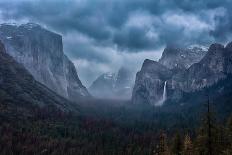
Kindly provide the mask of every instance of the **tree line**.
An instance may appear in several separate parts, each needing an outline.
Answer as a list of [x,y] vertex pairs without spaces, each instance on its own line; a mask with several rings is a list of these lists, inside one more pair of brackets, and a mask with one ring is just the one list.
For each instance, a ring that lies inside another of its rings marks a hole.
[[191,132],[181,133],[177,131],[173,137],[168,139],[166,134],[163,130],[159,134],[159,138],[158,142],[155,147],[153,154],[156,155],[232,155],[232,115],[224,125],[219,123],[216,118],[216,115],[208,100],[206,107],[206,111],[203,116],[201,123],[194,133]]

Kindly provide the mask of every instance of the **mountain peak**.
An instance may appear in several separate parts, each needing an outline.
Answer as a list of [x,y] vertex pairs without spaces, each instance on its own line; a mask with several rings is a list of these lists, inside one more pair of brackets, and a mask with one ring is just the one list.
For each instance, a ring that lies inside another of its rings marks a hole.
[[117,73],[105,73],[99,76],[92,84],[89,88],[89,90],[92,94],[94,96],[98,98],[102,98],[119,99],[128,99],[131,97],[132,87],[134,79],[133,75],[131,71],[125,67],[121,67]]
[[104,74],[102,74],[102,77],[105,79],[109,80],[110,79],[114,79],[115,78],[115,74],[110,72]]
[[42,28],[42,26],[36,23],[32,23],[30,22],[28,23],[23,24],[11,23],[4,23],[0,24],[0,26],[6,26],[11,27],[9,26],[14,27],[22,27],[31,29],[34,28]]
[[40,27],[42,26],[36,23],[28,22],[30,23],[22,24],[22,26],[33,27]]
[[18,27],[22,27],[29,30],[36,29],[42,29],[42,26],[38,24],[34,23],[25,23],[27,24],[23,24]]
[[209,51],[214,51],[224,49],[224,46],[223,45],[218,43],[216,43],[212,44],[209,48]]
[[[5,49],[3,44],[0,40],[0,96],[0,100],[5,102],[1,102],[12,108],[18,109],[17,112],[21,112],[24,114],[29,114],[27,113],[33,114],[35,107],[51,107],[55,108],[54,110],[58,109],[65,112],[69,112],[77,110],[74,104],[70,102],[66,99],[58,95],[54,92],[35,80],[33,77],[23,65],[17,62],[6,52],[2,53]],[[6,101],[9,100],[11,101]]]
[[[159,63],[155,62],[156,61],[145,60],[146,64],[146,67],[141,69],[141,71],[137,73],[135,86],[133,92],[133,96],[132,101],[135,103],[154,103],[158,101],[162,95],[160,92],[162,92],[162,88],[164,88],[164,83],[167,82],[168,96],[170,98],[177,100],[181,99],[183,93],[197,91],[213,85],[219,81],[225,78],[232,73],[232,54],[230,50],[226,50],[223,45],[215,43],[211,45],[208,51],[202,50],[202,47],[196,46],[187,49],[171,48],[166,48],[164,52],[166,52],[159,61]],[[175,64],[184,66],[183,69],[178,69],[172,68]],[[225,47],[228,49],[232,49],[232,43],[230,43]]]
[[159,62],[170,69],[184,69],[188,68],[193,64],[199,62],[204,56],[207,53],[208,49],[207,47],[201,45],[197,45],[196,44],[192,45],[185,47],[176,46],[176,47],[172,45],[173,46],[167,46],[164,50],[162,54],[162,56],[159,60]]
[[230,42],[226,45],[226,49],[231,49],[232,51],[232,42]]
[[89,96],[87,89],[83,86],[77,74],[75,66],[73,64],[63,52],[63,47],[62,36],[50,31],[43,28],[39,25],[34,23],[29,23],[18,26],[10,26],[6,24],[0,25],[0,38],[6,46],[6,52],[11,56],[18,62],[24,65],[25,68],[32,74],[35,79],[48,87],[60,95],[69,99],[73,100],[77,100],[81,97]]
[[158,63],[158,62],[153,60],[147,59],[145,59],[143,63],[142,68],[146,68],[145,67],[150,65],[151,64]]
[[194,50],[200,49],[204,51],[208,51],[208,47],[206,46],[201,45],[197,44],[195,44],[188,46],[187,49],[192,50],[193,50],[196,49]]

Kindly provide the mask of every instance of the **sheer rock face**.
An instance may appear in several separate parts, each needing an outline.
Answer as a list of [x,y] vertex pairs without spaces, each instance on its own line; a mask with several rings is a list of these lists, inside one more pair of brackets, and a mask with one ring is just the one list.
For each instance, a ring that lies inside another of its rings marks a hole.
[[169,46],[166,48],[165,48],[161,58],[160,58],[159,62],[165,66],[170,69],[185,69],[189,68],[192,64],[199,62],[205,55],[207,52],[207,47],[203,46],[195,45],[194,45],[184,48],[177,47],[173,46]]
[[124,67],[121,67],[116,75],[116,73],[107,73],[103,74],[96,79],[90,87],[89,89],[93,96],[100,98],[122,99],[130,99],[131,97],[132,89],[134,81],[133,74],[130,70]]
[[232,50],[229,43],[225,49],[223,45],[217,44],[212,44],[204,58],[198,63],[194,64],[184,72],[179,74],[175,75],[172,79],[176,85],[173,85],[174,89],[178,87],[184,91],[189,92],[201,89],[205,87],[208,87],[214,84],[218,81],[227,77],[227,75],[232,73],[231,71],[232,67]]
[[35,80],[33,76],[28,72],[23,65],[15,61],[12,57],[7,54],[4,47],[0,41],[0,103],[5,104],[8,106],[12,106],[13,109],[17,109],[17,111],[21,111],[24,115],[27,113],[33,114],[33,110],[38,107],[48,107],[58,109],[65,112],[77,111],[76,104],[72,103],[66,99],[58,95],[54,92]]
[[[137,73],[135,85],[132,99],[133,103],[144,103],[153,104],[157,103],[160,99],[162,95],[164,82],[167,81],[167,85],[168,99],[173,99],[177,100],[181,98],[183,92],[193,92],[213,85],[219,81],[225,78],[232,73],[232,43],[230,43],[225,47],[219,44],[212,44],[207,52],[203,58],[199,57],[199,62],[195,58],[193,62],[189,63],[192,66],[184,65],[178,69],[177,69],[172,65],[175,60],[176,56],[172,52],[173,57],[170,61],[170,63],[166,63],[170,60],[168,58],[164,62],[164,58],[167,53],[163,55],[159,62],[155,62],[150,60],[145,60],[140,72]],[[177,62],[180,64],[187,64],[184,62]],[[181,61],[179,57],[177,61]],[[175,54],[179,52],[174,51]],[[170,53],[169,56],[171,58]]]
[[49,88],[66,98],[73,100],[73,101],[85,96],[89,96],[88,90],[84,87],[79,79],[74,66],[72,62],[64,55],[63,50],[62,37],[59,35],[49,31],[36,24],[29,23],[29,24],[20,25],[20,26],[15,25],[5,24],[0,25],[0,38],[6,46],[6,52],[14,58],[18,62],[24,65],[27,70],[32,74],[35,79],[45,85]]
[[163,93],[163,89],[165,81],[169,80],[173,74],[172,71],[163,65],[155,61],[150,60],[146,59],[143,64],[141,70],[136,74],[136,78],[135,85],[133,90],[132,99],[133,103],[138,104],[142,103],[151,104],[155,104],[160,101]]

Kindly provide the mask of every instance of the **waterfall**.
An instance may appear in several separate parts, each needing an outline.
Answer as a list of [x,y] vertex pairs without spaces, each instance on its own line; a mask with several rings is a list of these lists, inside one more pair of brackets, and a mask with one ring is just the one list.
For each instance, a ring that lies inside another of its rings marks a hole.
[[165,102],[167,98],[167,90],[166,89],[167,81],[165,81],[164,86],[163,94],[162,98],[163,102]]
[[167,97],[167,81],[165,81],[163,89],[163,94],[161,100],[157,103],[154,105],[158,106],[162,106],[165,101],[166,101]]

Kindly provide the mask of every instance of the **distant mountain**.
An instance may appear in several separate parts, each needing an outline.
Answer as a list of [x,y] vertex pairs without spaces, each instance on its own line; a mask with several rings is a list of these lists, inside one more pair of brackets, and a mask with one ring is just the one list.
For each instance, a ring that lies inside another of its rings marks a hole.
[[107,73],[103,74],[96,79],[90,87],[89,90],[93,96],[97,97],[98,98],[103,98],[122,99],[129,99],[131,96],[133,84],[134,83],[133,76],[132,72],[128,69],[124,67],[121,67],[118,72],[119,73]]
[[[3,44],[0,41],[0,104],[1,112],[12,110],[17,110],[15,111],[24,115],[33,114],[33,110],[39,109],[37,107],[44,108],[49,108],[54,110],[58,109],[64,112],[71,112],[78,111],[75,104],[60,96],[55,93],[42,84],[36,81],[30,73],[25,69],[23,65],[16,62],[12,57],[7,54]],[[14,115],[14,113],[10,113],[10,115]]]
[[204,46],[197,45],[193,45],[186,47],[178,47],[171,45],[173,46],[169,46],[164,49],[162,56],[158,62],[170,69],[186,69],[190,67],[193,64],[198,62],[204,57],[208,50],[208,48]]
[[179,73],[174,76],[173,77],[171,82],[172,84],[172,88],[175,89],[180,89],[186,92],[189,92],[198,90],[202,88],[211,86],[219,81],[219,80],[227,78],[227,74],[228,75],[232,73],[232,43],[230,43],[225,47],[220,44],[212,44],[204,58],[198,63],[193,64],[192,66],[183,72]]
[[[204,54],[204,57],[199,56],[199,61],[192,58],[193,62],[187,62],[192,66],[185,65],[182,68],[178,69],[171,67],[173,63],[168,63],[168,61],[173,62],[177,62],[180,64],[186,64],[185,59],[190,60],[187,56],[183,61],[174,55],[172,60],[171,57],[165,61],[163,56],[162,57],[159,62],[149,60],[145,60],[140,72],[137,73],[135,86],[133,91],[133,95],[132,99],[134,103],[138,103],[157,104],[163,99],[164,90],[166,90],[167,96],[166,100],[176,101],[180,101],[185,93],[192,93],[212,86],[219,81],[227,78],[232,72],[232,43],[230,43],[225,47],[219,44],[212,44],[206,54]],[[197,51],[190,53],[198,53],[200,50],[196,49]],[[162,55],[169,55],[165,49],[166,54]],[[178,58],[178,61],[174,60]]]
[[35,79],[54,91],[60,95],[74,101],[79,99],[81,97],[89,96],[87,89],[83,86],[78,76],[75,68],[72,62],[64,55],[63,50],[62,36],[55,33],[49,31],[36,24],[30,23],[21,25],[7,24],[0,24],[0,38],[6,46],[6,52],[14,58],[18,62],[24,65],[25,68],[32,74]]
[[113,92],[115,85],[114,87],[116,76],[114,73],[106,73],[101,75],[92,83],[92,84],[89,88],[89,90],[92,95],[96,97],[103,98],[113,98],[114,96],[114,92]]

